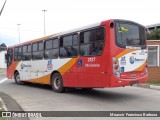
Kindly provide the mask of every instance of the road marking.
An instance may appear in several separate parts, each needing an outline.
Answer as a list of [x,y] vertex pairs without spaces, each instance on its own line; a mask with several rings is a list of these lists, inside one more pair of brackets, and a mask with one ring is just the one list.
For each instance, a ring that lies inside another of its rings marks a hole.
[[3,78],[5,79],[0,80],[0,84],[6,81],[7,80],[9,79],[7,78]]

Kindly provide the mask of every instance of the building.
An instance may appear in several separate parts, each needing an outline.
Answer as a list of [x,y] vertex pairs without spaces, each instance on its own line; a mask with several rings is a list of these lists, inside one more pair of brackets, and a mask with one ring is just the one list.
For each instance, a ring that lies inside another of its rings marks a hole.
[[150,33],[152,31],[156,29],[160,29],[160,22],[159,24],[155,24],[146,26],[146,30]]
[[5,59],[5,54],[8,52],[4,50],[2,51],[0,51],[0,68],[7,68],[6,60]]
[[[160,51],[159,53],[160,49],[160,40],[147,40],[148,54],[148,73],[149,81],[153,81],[156,82],[160,81]],[[160,24],[156,24],[152,25],[146,26],[146,28],[149,33],[156,29],[160,29]]]

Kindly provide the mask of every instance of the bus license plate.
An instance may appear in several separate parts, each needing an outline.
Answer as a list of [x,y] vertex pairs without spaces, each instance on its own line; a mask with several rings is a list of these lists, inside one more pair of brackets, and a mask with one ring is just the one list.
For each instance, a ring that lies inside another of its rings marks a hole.
[[135,73],[131,73],[131,77],[135,77],[137,75]]

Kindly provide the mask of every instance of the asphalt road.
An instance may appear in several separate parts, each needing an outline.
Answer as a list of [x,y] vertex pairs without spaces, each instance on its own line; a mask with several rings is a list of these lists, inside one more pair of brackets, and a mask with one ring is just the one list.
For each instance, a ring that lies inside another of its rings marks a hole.
[[0,68],[0,81],[1,79],[6,77],[6,69],[4,69]]
[[[14,80],[8,80],[1,84],[0,85],[0,91],[5,93],[6,94],[7,94],[17,101],[17,103],[21,106],[24,111],[160,111],[160,91],[136,87],[127,87],[115,88],[95,89],[88,91],[76,90],[65,93],[56,93],[52,91],[51,87],[43,85],[30,84],[24,85],[19,85],[15,84]],[[70,119],[74,120],[81,119],[80,117],[78,118],[55,118],[53,119],[60,120]],[[105,120],[108,119],[118,119],[122,120],[124,119],[128,120],[128,118],[102,118],[100,118]],[[138,118],[139,119],[144,119],[148,120],[152,119],[151,117],[149,118]],[[42,118],[45,120],[51,119],[52,120],[52,118]],[[94,120],[99,120],[99,118],[93,118],[91,119]],[[137,120],[137,118],[130,118],[129,119]],[[91,118],[82,118],[85,119],[90,120]],[[160,118],[153,118],[154,120]],[[39,120],[39,118],[36,119]]]

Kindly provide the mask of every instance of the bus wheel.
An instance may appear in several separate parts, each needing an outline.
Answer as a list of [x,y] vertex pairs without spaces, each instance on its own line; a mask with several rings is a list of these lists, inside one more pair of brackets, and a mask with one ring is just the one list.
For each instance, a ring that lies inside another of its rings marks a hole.
[[15,82],[18,84],[24,84],[24,82],[20,80],[20,76],[18,72],[16,72],[14,78],[15,78]]
[[58,73],[54,73],[52,76],[51,83],[52,89],[56,92],[61,93],[65,91],[65,87],[63,87],[63,81],[61,75]]

